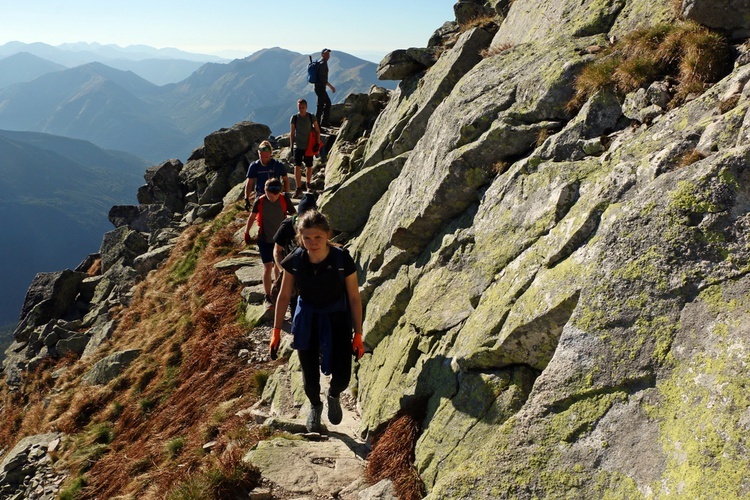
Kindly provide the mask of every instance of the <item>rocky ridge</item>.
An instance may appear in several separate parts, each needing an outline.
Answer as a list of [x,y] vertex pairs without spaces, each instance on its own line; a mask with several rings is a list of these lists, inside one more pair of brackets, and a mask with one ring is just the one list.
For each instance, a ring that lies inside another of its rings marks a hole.
[[[456,15],[469,7],[497,14],[497,26],[462,29],[450,22],[435,33],[441,49],[392,54],[381,63],[381,75],[402,80],[385,106],[378,90],[347,100],[347,117],[331,146],[320,204],[358,261],[365,307],[365,341],[368,351],[358,367],[351,414],[358,431],[337,437],[343,443],[378,436],[400,410],[416,405],[425,409],[414,462],[429,498],[706,497],[742,498],[750,489],[744,432],[748,428],[747,368],[750,340],[748,213],[750,209],[748,127],[750,69],[740,54],[727,77],[674,109],[666,106],[664,81],[623,97],[605,90],[595,94],[579,109],[569,109],[577,73],[595,57],[589,47],[604,47],[638,27],[673,18],[672,2],[621,1],[593,2],[518,0],[511,2],[457,2]],[[37,277],[4,367],[8,384],[14,384],[46,358],[72,352],[83,356],[111,331],[108,310],[128,305],[130,287],[163,259],[181,228],[212,217],[242,196],[239,187],[248,156],[267,132],[258,124],[242,124],[212,135],[184,166],[172,160],[148,171],[138,206],[112,209],[116,230],[104,237],[100,270],[93,271],[91,258],[77,270]],[[286,345],[287,362],[272,375],[255,412],[263,418],[294,419],[305,412],[295,356]],[[270,464],[294,455],[283,438],[263,445],[250,462],[266,463],[265,477],[275,477]],[[710,26],[738,36],[737,16],[716,22],[717,13],[737,6],[729,0],[713,6]],[[706,2],[684,1],[678,14],[700,21]],[[298,494],[359,495],[364,485]],[[136,351],[113,360],[124,366]]]

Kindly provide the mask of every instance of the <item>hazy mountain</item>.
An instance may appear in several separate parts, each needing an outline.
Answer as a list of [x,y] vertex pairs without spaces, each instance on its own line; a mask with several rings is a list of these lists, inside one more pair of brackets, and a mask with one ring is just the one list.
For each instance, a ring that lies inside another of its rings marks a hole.
[[49,73],[65,69],[65,66],[43,59],[27,52],[22,52],[0,59],[0,89],[15,83],[31,81],[40,76]]
[[[40,43],[27,44],[20,42],[9,42],[0,46],[0,58],[12,56],[24,52],[58,65],[58,69],[69,68],[93,62],[99,62],[114,68],[132,72],[153,83],[159,85],[178,82],[186,78],[205,62],[228,62],[228,59],[210,55],[186,52],[171,48],[158,49],[143,45],[120,47],[116,45],[80,42],[63,44],[56,46]],[[32,79],[19,79],[3,84],[3,79],[11,79],[15,76],[0,70],[0,88],[19,81],[28,81]]]
[[[99,63],[91,63],[66,70],[44,75],[31,82],[16,84],[0,90],[0,128],[43,132],[88,140],[102,147],[131,152],[154,163],[170,158],[185,158],[209,133],[243,120],[251,120],[269,125],[275,135],[288,131],[290,117],[296,110],[296,100],[301,97],[307,98],[312,111],[316,108],[313,87],[305,81],[308,56],[278,48],[262,50],[246,58],[224,63],[208,63],[203,65],[188,78],[176,84],[157,86],[129,71],[121,71]],[[331,80],[338,92],[330,94],[333,102],[342,102],[350,92],[367,92],[372,84],[385,85],[393,89],[396,83],[377,81],[375,64],[341,52],[334,52],[329,63]]]
[[107,218],[108,211],[114,204],[134,204],[137,189],[143,182],[143,175],[147,164],[142,160],[121,152],[105,151],[88,142],[38,133],[0,131],[0,235],[0,274],[3,278],[3,285],[0,289],[0,326],[17,320],[27,287],[37,272],[54,271],[77,266],[83,256],[98,251],[103,233],[114,229]]

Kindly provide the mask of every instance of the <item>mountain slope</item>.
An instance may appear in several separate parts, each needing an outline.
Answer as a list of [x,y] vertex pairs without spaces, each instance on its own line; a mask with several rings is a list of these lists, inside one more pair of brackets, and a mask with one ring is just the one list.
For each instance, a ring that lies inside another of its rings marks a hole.
[[15,83],[26,82],[31,81],[38,77],[47,73],[64,70],[65,66],[49,61],[33,55],[27,52],[21,52],[10,56],[0,59],[0,89]]
[[125,154],[105,151],[89,143],[37,133],[6,132],[0,130],[0,176],[3,180],[0,187],[0,254],[4,257],[0,262],[0,274],[5,278],[0,289],[0,324],[17,321],[26,288],[36,273],[74,267],[82,260],[82,256],[98,251],[103,233],[113,229],[106,216],[112,205],[134,203],[135,193],[142,182],[146,164],[141,160]]
[[[306,82],[307,56],[278,48],[261,50],[247,58],[233,61],[227,64],[209,63],[203,65],[182,82],[159,87],[128,71],[121,71],[96,62],[54,73],[44,75],[31,82],[16,84],[0,90],[0,128],[43,132],[89,140],[102,147],[132,152],[155,163],[192,150],[207,135],[217,129],[230,126],[239,121],[250,120],[269,125],[275,135],[287,132],[289,118],[296,110],[296,99],[305,97],[314,112],[315,98],[312,86]],[[348,55],[334,53],[331,59],[331,79],[338,91],[330,96],[333,102],[341,102],[351,92],[367,92],[372,84],[380,84],[375,75],[376,65]],[[394,82],[386,82],[387,87],[394,87]]]

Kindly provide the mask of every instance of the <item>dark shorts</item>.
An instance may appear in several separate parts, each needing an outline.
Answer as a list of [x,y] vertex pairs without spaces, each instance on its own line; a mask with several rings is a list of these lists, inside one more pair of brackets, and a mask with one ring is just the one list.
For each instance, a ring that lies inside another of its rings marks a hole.
[[264,242],[259,239],[257,243],[258,245],[260,256],[263,264],[266,264],[274,262],[273,256],[273,252],[275,244],[273,243],[268,243]]
[[302,166],[303,160],[306,167],[312,167],[313,163],[313,157],[304,155],[305,151],[294,147],[294,166]]

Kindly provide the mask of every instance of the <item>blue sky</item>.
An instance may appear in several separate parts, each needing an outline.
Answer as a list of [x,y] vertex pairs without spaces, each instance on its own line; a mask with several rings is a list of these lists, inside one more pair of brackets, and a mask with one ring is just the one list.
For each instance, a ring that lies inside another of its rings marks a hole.
[[398,48],[424,47],[432,33],[446,21],[454,20],[453,6],[456,0],[382,0],[375,2],[300,0],[3,0],[0,16],[0,45],[10,41],[39,42],[55,45],[82,41],[124,46],[142,44],[158,48],[173,47],[186,51],[221,55],[227,57],[243,57],[263,48],[278,46],[301,53],[317,53],[324,47],[342,51],[377,62],[387,53]]

